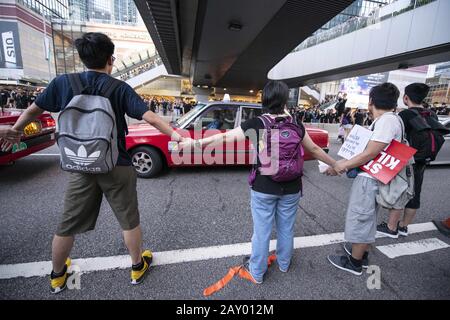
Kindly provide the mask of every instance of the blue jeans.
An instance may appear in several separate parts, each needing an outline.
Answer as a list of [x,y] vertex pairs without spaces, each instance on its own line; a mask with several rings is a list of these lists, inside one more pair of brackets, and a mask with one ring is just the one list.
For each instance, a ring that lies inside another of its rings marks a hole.
[[268,263],[269,247],[273,223],[275,219],[277,230],[277,246],[276,250],[277,258],[277,262],[281,270],[287,271],[289,267],[293,251],[294,226],[300,197],[300,193],[281,196],[261,193],[251,190],[251,206],[253,221],[252,252],[250,260],[250,272],[257,282],[263,281],[263,277],[268,267]]

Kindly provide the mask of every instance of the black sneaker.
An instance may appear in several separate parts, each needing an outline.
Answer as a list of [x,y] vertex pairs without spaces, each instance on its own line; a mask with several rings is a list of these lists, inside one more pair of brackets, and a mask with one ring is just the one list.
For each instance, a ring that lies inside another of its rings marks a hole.
[[345,255],[343,256],[329,255],[327,258],[332,265],[340,269],[351,273],[355,275],[362,275],[362,267],[358,267],[356,266],[351,262],[349,257]]
[[389,228],[387,223],[383,222],[377,226],[377,232],[390,238],[397,239],[398,239],[398,230],[393,231],[390,229]]
[[250,256],[249,258],[248,256],[243,258],[243,268],[244,272],[243,274],[244,278],[256,284],[261,284],[264,282],[262,281],[257,281],[253,276],[250,271],[249,265],[250,261]]
[[400,221],[397,226],[398,233],[400,236],[404,236],[404,237],[408,236],[408,228],[407,226],[401,227],[400,225]]
[[[351,256],[352,252],[352,244],[347,242],[347,243],[344,244],[343,247],[346,253],[350,256]],[[369,266],[368,258],[366,257],[364,258],[363,256],[362,263],[362,268],[367,269]]]

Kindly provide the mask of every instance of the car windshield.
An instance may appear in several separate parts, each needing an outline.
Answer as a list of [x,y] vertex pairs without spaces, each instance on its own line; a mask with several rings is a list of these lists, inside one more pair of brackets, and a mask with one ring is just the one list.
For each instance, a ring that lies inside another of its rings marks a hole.
[[188,112],[177,120],[176,119],[175,124],[178,128],[179,127],[185,124],[192,115],[196,113],[206,105],[204,104],[198,104],[195,106]]

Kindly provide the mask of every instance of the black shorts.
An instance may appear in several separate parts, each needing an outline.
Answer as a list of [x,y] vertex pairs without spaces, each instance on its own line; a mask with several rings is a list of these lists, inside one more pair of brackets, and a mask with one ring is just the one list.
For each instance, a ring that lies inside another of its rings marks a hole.
[[415,194],[413,198],[407,203],[406,208],[415,209],[419,209],[420,207],[420,200],[421,192],[426,164],[424,163],[416,163],[413,165],[414,175],[414,190]]

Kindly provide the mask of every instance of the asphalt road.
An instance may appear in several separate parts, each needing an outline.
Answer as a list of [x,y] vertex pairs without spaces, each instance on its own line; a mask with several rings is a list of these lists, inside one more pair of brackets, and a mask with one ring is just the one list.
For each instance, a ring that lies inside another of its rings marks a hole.
[[[252,224],[249,203],[249,190],[246,183],[248,168],[210,168],[175,169],[154,180],[138,179],[138,193],[145,247],[155,252],[251,242]],[[381,267],[381,289],[368,289],[366,282],[370,275],[354,276],[336,269],[327,262],[326,257],[329,253],[343,252],[341,243],[295,250],[292,266],[288,274],[282,274],[274,265],[267,274],[263,285],[255,285],[237,278],[209,299],[450,299],[450,248],[390,259],[376,248],[372,251],[370,263]],[[57,156],[30,156],[9,167],[0,167],[0,265],[51,260],[51,241],[61,213],[67,174],[59,169]],[[15,278],[0,280],[0,299],[203,299],[202,290],[225,275],[229,267],[240,264],[242,256],[155,266],[145,282],[136,288],[129,285],[129,270],[121,269],[81,274],[81,290],[69,290],[57,296],[49,294],[47,277]],[[305,164],[304,196],[301,202],[295,230],[296,237],[342,232],[349,189],[352,181],[344,177],[327,177],[319,174],[315,160]],[[106,201],[102,207],[96,230],[77,237],[71,258],[107,257],[127,254],[119,226]],[[433,219],[444,219],[450,215],[447,193],[450,189],[450,166],[428,168],[423,189],[423,206],[414,223],[429,222]],[[427,231],[397,240],[379,239],[376,245],[395,244],[436,237],[450,245],[450,240],[436,231]],[[56,153],[58,148],[52,147],[41,153]],[[333,143],[331,153],[336,154],[338,145]],[[380,211],[379,220],[386,216],[386,211]]]

